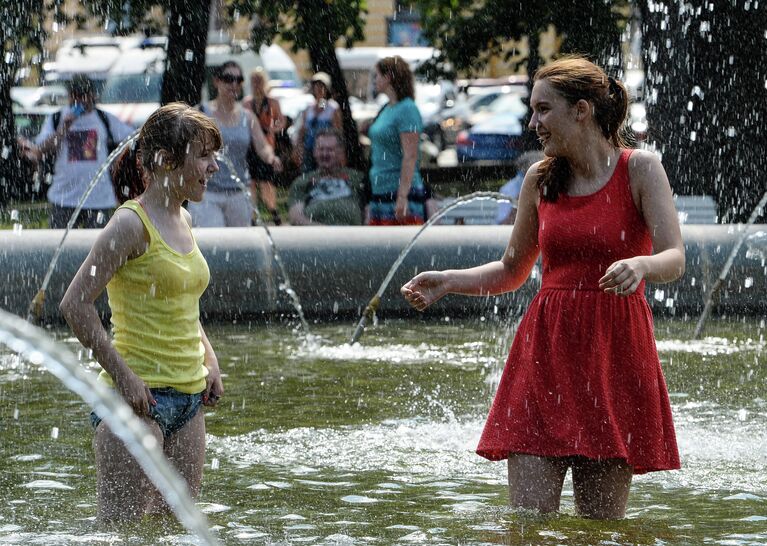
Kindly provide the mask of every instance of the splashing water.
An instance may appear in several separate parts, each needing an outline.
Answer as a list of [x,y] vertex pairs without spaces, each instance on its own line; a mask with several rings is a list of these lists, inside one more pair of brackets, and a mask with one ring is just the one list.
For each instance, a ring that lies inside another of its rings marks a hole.
[[115,396],[106,386],[100,383],[80,365],[72,354],[53,341],[42,331],[21,319],[4,311],[0,311],[0,342],[33,364],[45,367],[67,387],[78,395],[98,413],[121,440],[149,478],[163,495],[181,522],[192,532],[201,538],[204,544],[215,545],[219,543],[210,531],[205,516],[197,509],[182,478],[166,459],[154,438],[146,427],[119,396]]
[[102,166],[91,180],[85,191],[81,197],[68,222],[59,244],[55,250],[42,284],[40,288],[30,304],[27,314],[27,320],[30,322],[35,322],[39,320],[42,315],[43,306],[45,298],[45,293],[49,284],[62,250],[63,245],[71,230],[82,208],[84,203],[108,168],[114,161],[128,146],[133,145],[141,129],[137,129],[117,146],[109,155]]
[[361,338],[368,321],[372,319],[379,304],[383,294],[397,270],[422,233],[430,226],[434,224],[448,212],[464,203],[480,200],[492,199],[501,202],[509,202],[516,206],[517,199],[495,192],[485,192],[481,191],[458,197],[455,201],[437,211],[419,230],[401,252],[395,261],[375,294],[366,307],[352,336],[350,343],[354,344]]
[[741,247],[748,236],[748,228],[754,224],[756,220],[762,213],[767,203],[767,192],[765,192],[761,199],[752,212],[747,222],[743,228],[743,232],[736,242],[722,270],[707,296],[706,302],[693,334],[693,339],[699,339],[706,321],[711,311],[714,301],[714,297],[724,283],[728,274]]
[[279,286],[289,297],[291,302],[297,313],[305,333],[309,334],[309,327],[303,312],[303,309],[297,294],[291,285],[290,280],[269,228],[263,220],[256,206],[252,202],[250,190],[242,181],[236,173],[236,170],[230,158],[221,152],[217,152],[217,158],[227,165],[231,178],[243,192],[247,198],[249,204],[256,217],[257,225],[264,229],[272,251],[275,260],[282,276],[283,282]]

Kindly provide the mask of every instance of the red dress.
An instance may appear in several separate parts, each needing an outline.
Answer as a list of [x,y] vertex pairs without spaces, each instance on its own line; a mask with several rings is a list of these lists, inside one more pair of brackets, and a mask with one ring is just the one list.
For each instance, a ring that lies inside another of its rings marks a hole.
[[623,298],[600,290],[597,283],[609,265],[620,259],[653,253],[649,231],[633,201],[629,183],[628,160],[632,150],[623,150],[611,180],[596,193],[585,196],[560,195],[555,203],[541,201],[538,208],[539,228],[538,235],[543,267],[542,288],[531,303],[514,338],[503,374],[476,452],[489,460],[506,459],[511,452],[553,457],[581,455],[593,459],[618,458],[626,460],[637,474],[651,471],[675,469],[680,466],[668,394],[655,345],[652,314],[644,295],[644,280],[634,294]]

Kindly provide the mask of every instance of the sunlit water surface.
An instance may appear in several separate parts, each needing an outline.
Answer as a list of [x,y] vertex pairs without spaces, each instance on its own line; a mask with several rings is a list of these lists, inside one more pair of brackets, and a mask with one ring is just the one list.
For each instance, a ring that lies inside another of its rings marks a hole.
[[[388,321],[368,330],[361,345],[347,345],[351,325],[314,325],[312,340],[301,339],[286,325],[210,325],[207,330],[217,351],[225,378],[226,393],[218,410],[207,412],[208,450],[204,488],[199,501],[223,544],[559,544],[738,545],[767,544],[767,413],[764,326],[757,321],[711,322],[706,340],[688,341],[693,325],[659,320],[655,330],[671,394],[684,470],[639,476],[635,479],[625,521],[596,522],[574,518],[571,481],[566,482],[561,515],[549,518],[507,510],[506,464],[489,462],[473,454],[510,340],[508,327],[493,319],[479,321]],[[0,364],[0,544],[191,544],[196,542],[175,521],[152,519],[111,531],[95,528],[95,478],[87,407],[49,375],[4,352]],[[57,335],[77,350],[78,344],[61,330]]]

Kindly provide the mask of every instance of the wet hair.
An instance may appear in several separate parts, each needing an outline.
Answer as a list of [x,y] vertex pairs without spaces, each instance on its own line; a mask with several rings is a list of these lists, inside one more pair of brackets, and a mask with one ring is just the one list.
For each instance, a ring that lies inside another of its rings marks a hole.
[[[153,172],[164,162],[164,169],[173,170],[183,165],[192,143],[199,142],[208,150],[215,151],[222,147],[222,136],[214,121],[200,111],[182,102],[174,102],[161,107],[151,114],[143,126],[133,146],[127,148],[116,161],[111,173],[116,196],[121,203],[128,199],[132,199],[143,193],[148,181],[148,175]],[[161,156],[160,151],[166,152]]]
[[236,68],[242,76],[243,71],[240,65],[235,61],[229,60],[214,68],[211,75],[215,78],[220,79],[225,72],[228,68]]
[[376,64],[377,70],[383,75],[389,77],[393,89],[398,101],[407,98],[414,99],[415,92],[414,77],[406,61],[401,56],[393,56],[381,59]]
[[[630,147],[622,131],[628,108],[628,94],[623,83],[607,75],[602,68],[581,56],[568,56],[559,59],[539,69],[534,76],[534,82],[545,80],[563,97],[573,106],[581,99],[588,101],[593,106],[593,116],[604,137],[617,147]],[[542,200],[553,202],[564,192],[571,175],[571,168],[566,158],[556,157],[548,157],[539,165],[537,184]]]

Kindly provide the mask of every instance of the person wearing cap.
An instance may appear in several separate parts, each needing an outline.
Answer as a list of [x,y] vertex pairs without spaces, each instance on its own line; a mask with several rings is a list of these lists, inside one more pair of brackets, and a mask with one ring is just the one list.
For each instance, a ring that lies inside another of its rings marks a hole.
[[[47,117],[34,143],[23,139],[19,143],[22,150],[29,159],[39,161],[46,156],[55,156],[51,185],[47,193],[49,204],[49,227],[53,229],[65,228],[94,176],[106,160],[113,147],[132,134],[133,128],[125,124],[112,114],[96,108],[96,95],[92,80],[83,75],[75,75],[68,83],[69,105],[58,112]],[[103,227],[117,203],[109,170],[105,171],[86,200],[75,222],[75,227],[92,228]]]
[[301,116],[300,128],[298,132],[296,145],[294,147],[297,163],[303,172],[311,171],[317,168],[313,153],[316,135],[322,130],[332,128],[342,132],[342,122],[339,105],[331,98],[332,85],[330,76],[324,72],[317,72],[311,77],[310,90],[316,102],[305,109]]

